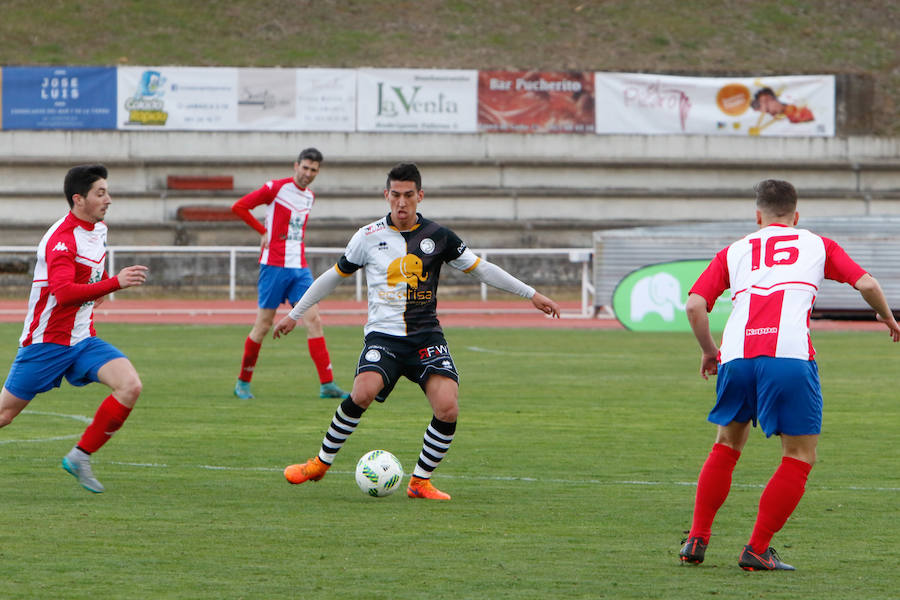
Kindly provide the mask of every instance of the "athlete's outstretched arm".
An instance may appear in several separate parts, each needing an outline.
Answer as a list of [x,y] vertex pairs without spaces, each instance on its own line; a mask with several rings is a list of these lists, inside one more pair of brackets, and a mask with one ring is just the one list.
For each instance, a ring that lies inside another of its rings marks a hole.
[[275,325],[272,337],[276,339],[291,332],[307,310],[329,295],[344,278],[344,277],[335,264],[335,266],[321,274],[310,286],[290,312]]
[[864,300],[876,311],[878,319],[886,325],[894,342],[900,341],[900,326],[895,319],[882,289],[877,280],[866,272],[854,285],[854,286],[860,293]]
[[559,318],[559,307],[557,303],[549,298],[535,291],[533,287],[526,284],[494,264],[482,259],[478,261],[473,269],[467,271],[482,282],[502,290],[531,299],[533,305],[539,310],[553,317]]

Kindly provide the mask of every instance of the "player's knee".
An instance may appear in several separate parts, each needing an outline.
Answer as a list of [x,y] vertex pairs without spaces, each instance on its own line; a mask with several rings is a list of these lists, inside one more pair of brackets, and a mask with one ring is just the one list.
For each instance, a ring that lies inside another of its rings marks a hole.
[[441,421],[451,423],[457,421],[459,411],[458,404],[450,406],[435,408],[434,413],[435,417]]
[[142,391],[142,383],[140,379],[136,374],[126,380],[116,388],[114,395],[124,404],[133,406],[137,400]]
[[11,415],[0,411],[0,429],[8,425],[12,422],[16,415]]

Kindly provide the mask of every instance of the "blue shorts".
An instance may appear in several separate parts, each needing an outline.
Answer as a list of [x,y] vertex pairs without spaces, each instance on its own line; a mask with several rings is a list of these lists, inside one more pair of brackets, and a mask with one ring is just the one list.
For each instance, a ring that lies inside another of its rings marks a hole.
[[266,309],[277,309],[284,301],[292,305],[298,301],[313,282],[313,278],[308,268],[289,268],[266,265],[260,265],[258,281],[258,307]]
[[98,381],[97,374],[101,367],[114,359],[126,357],[123,353],[110,344],[96,337],[90,337],[72,346],[49,343],[39,343],[19,348],[4,385],[8,391],[18,398],[29,401],[38,394],[60,386],[63,376],[74,386],[81,386]]
[[821,433],[823,403],[817,365],[814,361],[798,359],[762,356],[749,359],[738,359],[719,365],[717,379],[717,402],[707,418],[710,422],[724,426],[734,421],[744,423],[752,418],[754,427],[758,423],[767,437],[775,434],[798,435],[812,435]]

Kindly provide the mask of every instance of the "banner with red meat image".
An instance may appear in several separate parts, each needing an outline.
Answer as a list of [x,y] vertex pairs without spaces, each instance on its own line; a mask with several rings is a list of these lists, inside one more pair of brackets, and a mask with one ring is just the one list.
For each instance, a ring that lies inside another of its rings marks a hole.
[[594,89],[593,72],[507,71],[480,71],[478,85],[478,130],[486,132],[535,133],[592,133],[595,129]]

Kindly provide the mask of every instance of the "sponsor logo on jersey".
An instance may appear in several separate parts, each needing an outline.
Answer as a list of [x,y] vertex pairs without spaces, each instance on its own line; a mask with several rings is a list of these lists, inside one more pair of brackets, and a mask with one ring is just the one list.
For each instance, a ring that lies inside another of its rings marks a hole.
[[418,350],[419,357],[423,360],[434,356],[438,356],[448,354],[448,349],[447,345],[437,345],[433,346],[429,346]]
[[364,235],[370,235],[378,232],[383,230],[387,228],[387,226],[385,222],[382,221],[377,223],[369,225],[364,228]]
[[406,283],[410,288],[417,289],[419,282],[427,281],[428,275],[423,273],[423,263],[420,257],[412,254],[408,254],[391,262],[387,270],[387,282],[388,286],[394,286],[401,283]]
[[53,249],[54,253],[56,251],[61,251],[66,252],[69,250],[64,242],[61,241],[57,243]]
[[420,248],[424,254],[431,254],[435,248],[435,244],[433,240],[429,238],[424,238],[420,243]]
[[389,245],[384,241],[380,241],[377,246],[377,250],[384,251],[389,249]]
[[746,336],[766,335],[777,334],[779,329],[776,327],[761,327],[759,328],[746,328],[745,333]]

